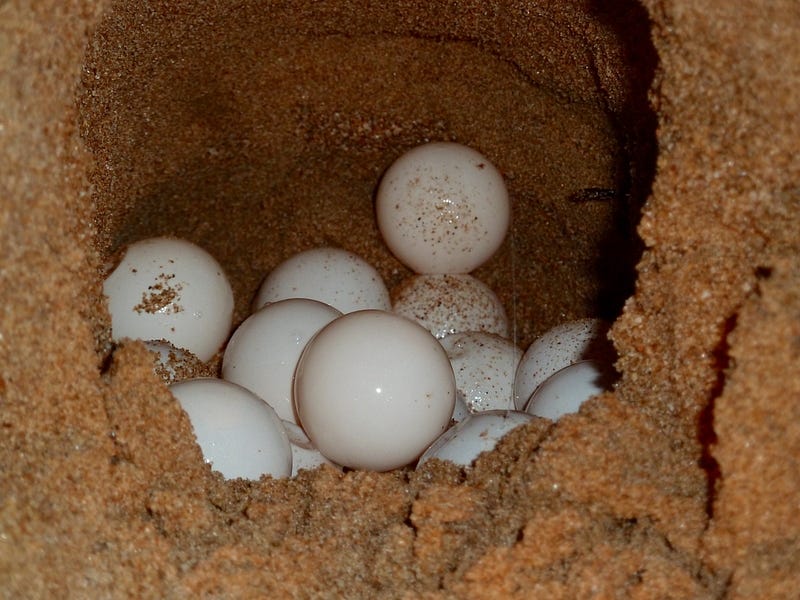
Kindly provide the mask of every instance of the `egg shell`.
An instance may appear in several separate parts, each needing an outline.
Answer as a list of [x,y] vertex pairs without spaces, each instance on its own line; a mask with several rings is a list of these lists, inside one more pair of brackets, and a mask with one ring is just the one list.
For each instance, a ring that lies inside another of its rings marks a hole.
[[282,421],[291,445],[292,457],[292,471],[291,476],[296,477],[300,470],[312,470],[324,464],[339,468],[333,463],[322,455],[314,446],[301,427],[292,422]]
[[368,310],[346,314],[323,328],[307,345],[297,365],[294,394],[297,412],[302,426],[313,443],[331,461],[346,467],[382,471],[398,468],[414,461],[422,452],[449,424],[456,396],[454,376],[446,355],[440,344],[422,327],[411,321],[384,311]]
[[198,378],[173,384],[169,388],[190,419],[198,444],[202,450],[205,461],[226,478],[258,479],[264,475],[281,478],[290,476],[292,471],[292,453],[289,440],[280,419],[272,408],[245,388],[223,380],[211,378]]
[[393,292],[393,312],[417,322],[430,331],[439,340],[448,335],[468,331],[483,331],[505,337],[509,335],[508,319],[504,307],[495,293],[487,285],[471,275],[463,274],[446,275],[415,275],[405,280]]
[[446,336],[441,342],[447,354],[454,372],[459,397],[463,398],[470,412],[478,412],[488,410],[514,410],[514,376],[523,353],[517,346],[510,341],[497,335],[484,332],[464,332]]
[[155,372],[168,384],[204,375],[211,369],[190,352],[181,348],[177,348],[165,340],[149,340],[144,342],[145,347],[155,355]]
[[461,421],[471,414],[464,399],[462,395],[457,393],[456,398],[454,404],[454,409],[451,418],[455,423],[461,422]]
[[211,255],[201,248],[185,240],[166,238],[152,238],[136,242],[128,246],[120,263],[106,278],[103,287],[112,321],[112,337],[116,340],[127,338],[145,340],[165,340],[177,347],[189,350],[202,361],[209,361],[220,348],[230,333],[234,304],[233,292],[221,266]]
[[418,462],[418,467],[430,459],[435,458],[452,462],[468,468],[480,454],[494,449],[499,441],[508,433],[516,428],[529,422],[535,418],[531,415],[520,411],[504,410],[500,411],[490,410],[471,415],[445,432],[423,453]]
[[604,320],[588,318],[563,323],[551,329],[532,343],[523,356],[515,376],[514,389],[515,407],[521,411],[526,405],[531,395],[537,387],[549,377],[561,369],[580,360],[594,359],[611,364],[616,360],[616,353],[607,336],[610,324]]
[[323,327],[341,315],[339,311],[327,304],[304,298],[295,298],[270,303],[246,319],[233,334],[224,353],[221,373],[223,378],[247,388],[275,409],[281,419],[297,423],[292,396],[293,378],[297,362],[308,341]]
[[389,310],[391,305],[388,291],[378,271],[358,255],[340,248],[322,247],[305,251],[288,258],[267,275],[256,296],[253,307],[257,310],[269,303],[291,298],[308,298],[328,304],[343,313],[367,309]]
[[376,192],[376,213],[379,229],[390,251],[403,263],[418,273],[468,273],[489,260],[503,242],[510,223],[511,208],[508,193],[501,174],[482,154],[466,146],[450,142],[433,142],[413,148],[398,158],[386,171]]
[[556,420],[566,414],[577,412],[582,404],[590,398],[612,388],[614,377],[613,370],[607,365],[598,361],[588,360],[574,363],[558,371],[547,379],[535,390],[526,406],[526,413],[552,420]]

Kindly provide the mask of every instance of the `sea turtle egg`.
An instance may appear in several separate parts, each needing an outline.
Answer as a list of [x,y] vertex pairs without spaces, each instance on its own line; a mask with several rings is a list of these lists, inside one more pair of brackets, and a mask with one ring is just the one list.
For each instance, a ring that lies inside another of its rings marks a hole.
[[443,348],[433,336],[418,324],[388,312],[367,309],[347,314],[326,325],[309,343],[300,358],[295,375],[294,399],[301,425],[314,445],[329,459],[342,466],[379,471],[386,471],[412,463],[432,441],[447,428],[454,410],[455,384],[452,369]]
[[581,405],[590,398],[612,388],[614,373],[610,366],[598,361],[584,360],[567,366],[552,375],[536,388],[526,407],[526,413],[555,421],[565,414],[577,412]]
[[254,302],[254,310],[258,309],[269,303],[290,298],[308,298],[328,304],[343,313],[366,309],[388,310],[390,306],[389,293],[378,271],[357,254],[338,248],[322,247],[305,251],[288,258],[267,275],[258,292]]
[[450,360],[455,376],[458,395],[463,398],[471,412],[490,410],[514,409],[513,389],[514,375],[523,352],[510,341],[497,335],[484,332],[464,332],[447,336],[440,341]]
[[230,285],[221,267],[211,255],[201,248],[185,240],[166,238],[152,238],[136,242],[128,246],[120,263],[106,278],[103,287],[112,321],[112,337],[116,340],[127,338],[143,340],[166,340],[175,346],[190,351],[202,361],[210,360],[228,337],[232,323],[234,300]]
[[549,377],[561,369],[580,360],[595,359],[611,364],[615,361],[616,352],[607,337],[609,326],[608,322],[598,319],[587,318],[563,323],[551,329],[532,343],[523,356],[515,376],[514,389],[515,405],[517,409],[522,410],[536,388]]
[[418,463],[418,467],[431,458],[446,460],[465,467],[470,466],[481,453],[492,450],[505,435],[514,429],[529,422],[534,419],[533,415],[518,411],[493,410],[473,414],[449,429],[436,440],[421,456]]
[[236,478],[257,479],[264,475],[270,475],[276,478],[289,477],[292,471],[292,454],[289,440],[280,419],[272,408],[245,388],[223,380],[211,378],[199,378],[184,381],[171,385],[169,389],[187,414],[206,462],[228,479]]
[[506,337],[509,333],[508,319],[504,307],[497,296],[491,288],[473,276],[465,274],[453,275],[415,275],[402,282],[393,292],[393,311],[397,314],[418,322],[439,339],[455,333],[469,331],[484,331]]
[[401,156],[388,168],[379,185],[376,196],[376,215],[381,234],[391,252],[402,262],[417,273],[468,273],[486,262],[502,244],[509,226],[511,210],[507,190],[501,174],[482,154],[464,145],[448,142],[433,142],[413,148]]
[[326,458],[316,449],[300,426],[292,422],[282,421],[291,445],[292,457],[292,477],[296,476],[300,470],[304,469],[308,470],[312,470],[324,464],[327,464],[337,468],[337,466]]
[[292,394],[293,377],[297,362],[307,342],[323,327],[341,315],[339,311],[327,304],[304,298],[293,298],[268,304],[245,320],[233,334],[225,350],[222,365],[222,377],[226,380],[236,383],[250,390],[275,409],[281,419],[296,423]]

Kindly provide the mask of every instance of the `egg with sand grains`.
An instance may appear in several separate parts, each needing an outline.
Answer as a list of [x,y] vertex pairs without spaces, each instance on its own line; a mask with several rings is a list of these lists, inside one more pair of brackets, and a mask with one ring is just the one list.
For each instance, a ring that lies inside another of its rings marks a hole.
[[489,410],[508,410],[514,408],[513,391],[514,375],[523,352],[512,342],[499,336],[484,332],[465,332],[447,336],[440,341],[451,362],[455,376],[458,396],[465,402],[471,413]]
[[201,372],[209,371],[208,366],[186,350],[178,348],[163,340],[151,340],[143,342],[145,346],[154,356],[154,372],[168,384],[175,383],[181,380],[198,377]]
[[289,477],[292,471],[292,451],[288,437],[280,419],[272,408],[245,388],[223,380],[211,378],[199,378],[172,384],[169,389],[189,417],[193,430],[206,462],[227,479],[239,478],[258,479],[264,474],[277,478]]
[[501,245],[509,228],[511,211],[508,193],[501,174],[482,154],[466,146],[450,142],[433,142],[413,148],[398,158],[388,169],[380,181],[376,196],[376,216],[381,235],[391,252],[404,264],[419,274],[470,273],[491,258]]
[[203,361],[210,360],[228,337],[232,323],[234,300],[231,287],[219,263],[203,249],[185,240],[166,238],[153,238],[136,242],[128,246],[120,263],[105,279],[103,287],[111,317],[113,339],[165,340],[178,348],[186,349]]
[[535,417],[524,412],[509,410],[490,410],[471,415],[445,432],[420,457],[417,468],[432,458],[449,461],[468,468],[480,454],[494,449],[499,441],[508,433],[520,426],[532,421]]
[[409,277],[393,290],[393,312],[417,322],[426,328],[438,339],[457,333],[471,331],[482,331],[508,338],[509,326],[507,315],[501,302],[493,290],[483,282],[469,274],[440,274],[438,275],[417,275]]
[[298,363],[295,375],[294,399],[301,424],[312,442],[328,459],[342,466],[366,470],[383,471],[401,467],[414,461],[431,442],[447,428],[454,410],[455,384],[453,372],[443,348],[431,334],[414,322],[388,312],[368,310],[347,314],[324,327],[307,345]]

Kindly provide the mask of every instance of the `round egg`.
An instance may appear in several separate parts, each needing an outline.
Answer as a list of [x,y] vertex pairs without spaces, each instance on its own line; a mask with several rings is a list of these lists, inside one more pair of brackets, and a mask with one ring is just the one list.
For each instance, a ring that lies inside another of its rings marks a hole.
[[462,395],[457,393],[454,405],[454,409],[451,416],[451,420],[456,423],[460,422],[464,419],[471,414],[464,399]]
[[590,360],[585,360],[571,364],[552,375],[537,387],[526,406],[526,412],[533,415],[549,419],[556,420],[565,414],[577,412],[581,405],[591,397],[611,389],[614,378],[613,371],[602,362]]
[[464,145],[448,142],[433,142],[413,148],[398,158],[387,170],[381,180],[376,195],[376,215],[381,234],[391,252],[402,262],[417,273],[468,273],[488,261],[501,245],[509,228],[511,211],[509,197],[502,175],[482,154]]
[[533,416],[524,412],[508,410],[492,410],[471,415],[445,432],[423,453],[418,462],[418,467],[431,458],[450,461],[458,465],[469,467],[481,453],[494,449],[498,442],[509,432],[533,420]]
[[310,298],[330,305],[343,313],[367,309],[389,310],[390,306],[389,293],[378,271],[357,254],[338,248],[323,247],[305,251],[291,257],[280,264],[265,278],[254,301],[254,309],[258,309],[269,303],[290,298]]
[[169,384],[182,380],[200,376],[210,374],[210,368],[191,353],[183,349],[174,347],[171,343],[162,340],[149,340],[144,342],[145,347],[155,355],[155,373]]
[[440,341],[447,354],[454,372],[458,396],[463,399],[471,413],[489,410],[509,410],[514,408],[513,382],[516,370],[522,356],[522,351],[510,341],[497,335],[484,332],[464,332],[447,336]]
[[427,329],[438,339],[455,333],[469,331],[483,331],[505,337],[509,335],[508,319],[504,308],[496,294],[485,284],[471,275],[463,274],[453,275],[418,275],[410,277],[398,286],[393,293],[393,312],[417,322]]
[[264,475],[280,478],[291,476],[292,468],[292,453],[288,437],[278,416],[272,408],[245,388],[223,380],[210,378],[200,378],[180,382],[170,386],[170,390],[189,417],[196,437],[206,462],[228,479],[238,478],[257,479]]
[[324,464],[326,464],[336,467],[336,465],[323,456],[313,445],[301,427],[292,422],[282,421],[291,445],[292,457],[292,471],[291,476],[295,477],[301,469],[312,470]]
[[522,410],[536,387],[559,370],[580,360],[595,359],[611,364],[616,360],[616,353],[607,335],[610,324],[600,319],[587,318],[561,324],[553,328],[532,343],[523,356],[516,372],[514,386],[515,407]]
[[369,310],[346,314],[323,328],[307,345],[298,363],[295,378],[294,398],[301,425],[314,445],[329,459],[342,466],[377,471],[394,469],[413,462],[431,442],[447,428],[454,410],[455,382],[450,364],[442,347],[425,329],[413,322],[388,312]]
[[293,377],[297,362],[307,342],[323,327],[341,315],[339,311],[327,304],[306,298],[293,298],[269,304],[247,318],[236,330],[228,343],[223,358],[221,375],[224,379],[240,385],[250,390],[275,409],[281,419],[296,423],[292,393]]
[[103,287],[112,321],[112,337],[116,340],[127,338],[146,340],[165,340],[177,347],[186,349],[203,361],[210,360],[228,337],[232,323],[234,300],[231,287],[221,267],[209,253],[188,241],[168,238],[153,238],[135,242],[128,247],[120,263],[105,280]]

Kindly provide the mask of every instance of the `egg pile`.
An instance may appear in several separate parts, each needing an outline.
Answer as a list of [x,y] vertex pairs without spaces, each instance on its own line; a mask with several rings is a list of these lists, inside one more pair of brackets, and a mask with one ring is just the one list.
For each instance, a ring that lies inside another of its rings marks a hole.
[[[479,453],[492,448],[505,433],[537,417],[553,419],[577,410],[583,400],[609,388],[613,351],[606,342],[607,325],[592,319],[561,325],[538,340],[524,354],[511,339],[506,312],[493,290],[469,274],[490,259],[505,240],[511,219],[511,203],[501,174],[481,153],[460,144],[433,142],[411,149],[394,162],[382,177],[376,193],[375,210],[379,230],[389,250],[415,273],[390,294],[377,270],[360,257],[340,248],[314,248],[290,257],[266,276],[253,302],[253,313],[230,335],[234,303],[231,287],[220,265],[206,251],[184,240],[156,237],[131,244],[103,285],[111,316],[112,338],[142,339],[153,352],[156,368],[189,418],[205,460],[226,478],[288,477],[325,463],[340,467],[385,471],[437,458],[468,466]],[[185,378],[186,364],[206,364],[224,347],[220,377]]]

